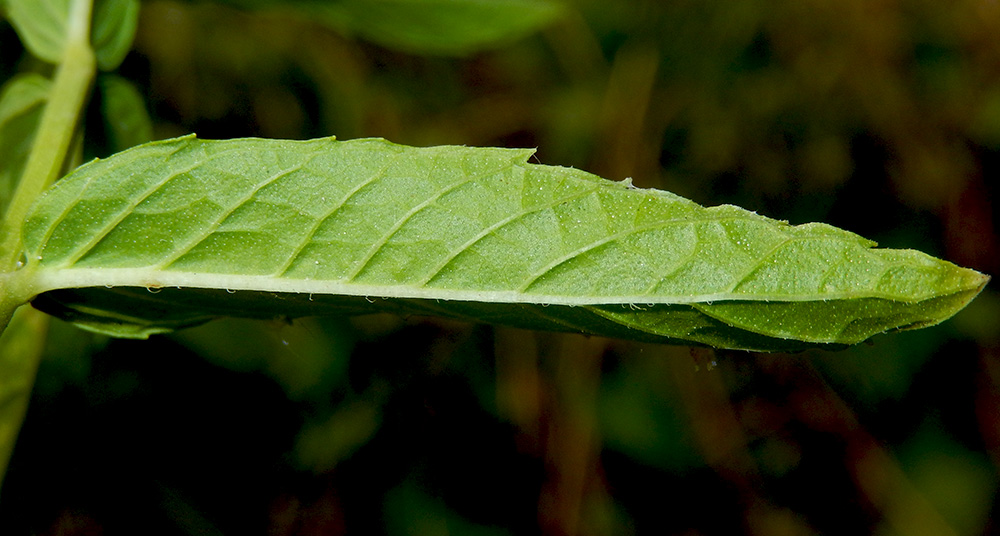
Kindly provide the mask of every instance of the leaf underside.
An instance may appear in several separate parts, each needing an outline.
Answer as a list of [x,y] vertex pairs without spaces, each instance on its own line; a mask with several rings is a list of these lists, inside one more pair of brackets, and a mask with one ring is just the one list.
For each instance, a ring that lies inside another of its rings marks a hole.
[[95,330],[136,337],[198,323],[222,315],[261,317],[388,312],[447,316],[536,329],[572,331],[639,340],[771,351],[850,345],[882,332],[934,325],[956,313],[982,289],[989,277],[911,250],[874,249],[871,241],[824,224],[789,225],[731,206],[705,208],[668,192],[638,189],[573,169],[527,163],[531,150],[454,147],[411,148],[376,139],[289,141],[252,139],[208,141],[187,137],[145,145],[81,167],[44,195],[25,224],[26,276],[37,291],[36,307]]

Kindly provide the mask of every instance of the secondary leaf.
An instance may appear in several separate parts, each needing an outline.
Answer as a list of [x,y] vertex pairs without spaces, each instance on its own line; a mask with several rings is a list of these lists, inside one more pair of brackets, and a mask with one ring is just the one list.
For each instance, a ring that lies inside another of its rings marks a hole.
[[117,151],[123,150],[150,141],[153,136],[153,130],[152,121],[148,114],[143,96],[133,84],[124,78],[112,75],[106,75],[98,79],[98,85],[100,89],[101,107],[109,145]]
[[853,344],[885,331],[934,325],[956,313],[984,287],[988,277],[912,250],[873,249],[873,242],[824,224],[788,225],[733,206],[705,207],[664,191],[635,189],[629,183],[608,181],[579,170],[527,163],[531,150],[454,147],[410,148],[378,139],[290,141],[252,139],[209,141],[186,137],[142,146],[81,167],[49,191],[35,207],[23,230],[29,265],[19,273],[40,295],[34,305],[90,328],[125,336],[143,336],[225,315],[261,317],[390,311],[406,314],[435,314],[531,328],[576,331],[633,339],[763,350],[790,350],[812,346]]
[[30,73],[15,76],[6,82],[0,95],[0,125],[6,124],[15,116],[23,114],[43,104],[47,98],[51,83],[48,79],[38,73]]
[[447,54],[466,54],[510,40],[522,37],[543,27],[561,13],[560,6],[546,0],[343,0],[325,4],[320,12],[333,24],[349,34],[357,34],[364,38],[386,46],[416,53]]
[[[69,27],[73,0],[7,0],[10,19],[24,44],[34,56],[51,63],[60,63],[70,35]],[[92,44],[100,69],[111,70],[118,66],[130,48],[137,26],[139,4],[137,0],[95,0],[91,33]]]
[[25,74],[14,77],[5,84],[0,99],[0,214],[5,210],[17,180],[23,171],[51,85],[48,79],[38,74]]
[[130,49],[134,39],[138,24],[139,4],[137,0],[98,0],[95,5],[94,20],[91,36],[98,67],[103,70],[108,71],[115,69],[124,59]]
[[60,60],[65,46],[70,7],[70,0],[6,0],[9,18],[24,45],[35,56],[51,63],[56,63]]
[[412,53],[451,55],[468,54],[528,35],[551,22],[563,12],[562,6],[551,0],[314,0],[217,0],[224,3],[246,8],[263,9],[274,7],[282,9],[293,8],[309,15],[313,20],[325,24],[342,33],[371,41],[380,45]]

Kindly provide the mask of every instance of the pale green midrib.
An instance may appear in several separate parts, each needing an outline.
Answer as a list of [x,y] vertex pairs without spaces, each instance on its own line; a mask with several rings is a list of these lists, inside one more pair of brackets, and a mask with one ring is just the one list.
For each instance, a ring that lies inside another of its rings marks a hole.
[[[694,217],[687,215],[673,219],[652,222],[609,234],[579,247],[575,250],[550,261],[540,270],[530,275],[517,292],[526,293],[534,283],[559,266],[590,251],[633,235],[674,226],[708,222],[719,223],[730,221],[764,221],[771,223],[768,218],[749,213],[742,215],[718,215],[709,213]],[[491,225],[455,250],[418,282],[411,284],[421,286],[430,282],[449,264],[469,248],[492,233],[525,217],[551,208],[565,202],[590,196],[600,191],[600,185],[596,187],[553,200],[540,206],[518,212]],[[739,276],[726,292],[731,293],[776,252],[791,243],[802,241],[819,241],[844,242],[845,237],[808,235],[794,236],[790,232],[800,226],[787,226],[782,231],[786,235]],[[49,265],[61,269],[69,269],[98,245],[142,200],[116,216],[113,222],[105,226],[83,246],[64,258],[55,261],[45,258]],[[188,253],[216,230],[226,220],[225,216],[199,235],[198,240],[191,241],[154,265],[156,270],[168,270],[171,264]],[[388,233],[353,270],[353,275],[345,278],[349,280],[358,275],[393,234],[399,230],[416,212],[412,210],[394,225]],[[356,193],[374,181],[377,173],[348,192],[346,197],[327,214],[317,219],[311,234],[333,215]],[[281,267],[268,277],[282,277],[301,252],[311,242],[308,237]],[[461,181],[435,193],[431,199],[418,204],[415,208],[423,208],[446,192],[470,183],[472,179]],[[671,266],[671,270],[658,275],[654,280],[659,281],[684,267],[687,262],[681,262]],[[48,227],[41,243],[45,244],[68,210]],[[162,181],[157,188],[142,193],[143,200],[168,181]],[[695,247],[685,261],[696,255],[699,248]],[[885,264],[884,270],[901,264],[896,263]],[[290,170],[284,170],[276,175],[285,175]],[[643,292],[651,292],[657,283]],[[44,251],[44,245],[37,249]]]
[[876,292],[844,292],[792,294],[737,294],[725,292],[691,295],[668,295],[574,296],[524,293],[515,291],[461,290],[420,287],[409,285],[368,285],[349,282],[315,279],[276,278],[268,275],[239,275],[155,270],[147,268],[43,268],[36,267],[21,275],[28,277],[32,294],[67,288],[106,287],[142,287],[155,289],[167,287],[306,294],[339,295],[345,296],[467,301],[498,303],[552,305],[685,304],[731,301],[762,302],[797,302],[872,299],[879,299],[905,303],[917,303],[932,299],[982,289],[985,279],[978,285],[963,286],[920,297],[894,295]]

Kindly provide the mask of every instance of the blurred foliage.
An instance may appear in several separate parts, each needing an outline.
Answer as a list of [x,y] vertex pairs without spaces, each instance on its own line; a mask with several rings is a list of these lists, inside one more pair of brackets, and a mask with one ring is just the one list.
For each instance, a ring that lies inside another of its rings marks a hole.
[[6,210],[8,200],[12,197],[16,180],[24,169],[50,86],[49,80],[35,73],[19,74],[9,80],[0,94],[0,159],[9,164],[0,171],[0,210]]
[[[11,24],[16,27],[24,45],[38,58],[52,64],[58,64],[62,58],[69,38],[70,16],[75,3],[65,0],[4,0],[1,6]],[[91,26],[91,38],[98,67],[103,70],[113,70],[121,63],[129,50],[135,34],[139,4],[138,0],[93,0],[93,18]]]
[[483,2],[479,0],[217,0],[225,4],[246,9],[261,10],[278,10],[308,18],[349,37],[357,36],[384,46],[415,54],[466,55],[485,49],[489,49],[532,33],[549,23],[561,13],[561,5],[553,0],[508,0]]
[[[223,321],[146,342],[106,340],[56,323],[0,502],[0,532],[16,534],[817,534],[984,534],[994,532],[1000,444],[1000,296],[989,288],[965,311],[939,328],[887,336],[844,352],[773,355],[719,353],[384,316],[263,323]],[[631,176],[637,186],[666,188],[705,204],[732,203],[796,223],[821,220],[878,240],[885,246],[917,248],[988,273],[998,273],[997,222],[993,215],[1000,152],[1000,4],[981,0],[873,2],[863,0],[629,1],[566,0],[559,16],[540,33],[464,57],[424,56],[331,30],[325,21],[302,16],[300,2],[267,1],[267,9],[241,10],[236,2],[152,0],[142,2],[135,45],[119,71],[148,105],[155,139],[192,132],[205,137],[385,137],[399,143],[537,147],[541,163],[581,167],[614,180]],[[123,135],[94,112],[88,116],[88,156],[103,156],[141,136]],[[1,29],[0,71],[8,76],[28,69],[9,28]],[[92,106],[123,104],[103,84]],[[5,120],[31,121],[31,107]]]
[[98,81],[101,116],[104,122],[104,131],[108,138],[107,143],[114,153],[152,140],[152,121],[147,112],[143,95],[129,81],[114,75],[104,75]]

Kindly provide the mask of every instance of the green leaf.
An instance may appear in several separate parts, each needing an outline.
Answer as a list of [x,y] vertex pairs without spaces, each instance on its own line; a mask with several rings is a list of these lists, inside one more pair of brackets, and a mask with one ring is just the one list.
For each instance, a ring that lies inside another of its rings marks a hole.
[[123,150],[150,141],[153,135],[152,121],[148,114],[143,96],[133,84],[124,78],[112,75],[101,76],[98,82],[101,92],[101,108],[109,143],[116,151]]
[[[10,19],[25,46],[37,57],[50,63],[59,63],[64,53],[70,34],[70,19],[73,0],[7,0]],[[110,71],[117,67],[130,49],[137,26],[139,5],[137,0],[97,0],[94,5],[93,23],[91,29],[91,40],[99,68]]]
[[25,74],[14,77],[5,84],[0,99],[0,214],[5,210],[17,181],[20,177],[29,154],[51,85],[49,80],[39,74]]
[[873,242],[824,224],[789,225],[733,206],[705,207],[665,191],[636,189],[629,183],[608,181],[579,170],[526,163],[532,150],[454,147],[411,148],[376,139],[291,141],[252,139],[208,141],[187,137],[144,145],[82,166],[55,186],[35,206],[23,229],[28,265],[14,275],[39,294],[35,306],[99,331],[139,337],[225,315],[263,317],[386,311],[447,316],[538,329],[574,331],[641,340],[764,350],[786,350],[857,343],[881,332],[934,325],[955,314],[983,288],[989,277],[912,250],[873,249]]
[[139,0],[97,0],[95,5],[94,20],[91,36],[98,67],[105,71],[111,71],[119,66],[131,48],[138,25]]
[[0,125],[6,124],[14,117],[25,113],[42,105],[47,98],[51,83],[48,79],[38,73],[29,73],[15,76],[6,82],[0,95]]
[[466,54],[528,35],[554,20],[562,11],[558,4],[543,0],[343,0],[324,4],[319,12],[325,15],[329,22],[349,34],[357,34],[363,38],[385,46],[415,53],[444,54]]
[[293,8],[315,20],[345,34],[362,38],[387,47],[418,54],[465,55],[526,36],[542,28],[563,13],[563,6],[552,0],[296,0],[289,1],[269,0],[217,0],[223,3],[250,9]]
[[9,19],[16,30],[23,44],[35,56],[51,63],[58,63],[62,56],[66,43],[67,29],[70,10],[70,0],[6,0]]

